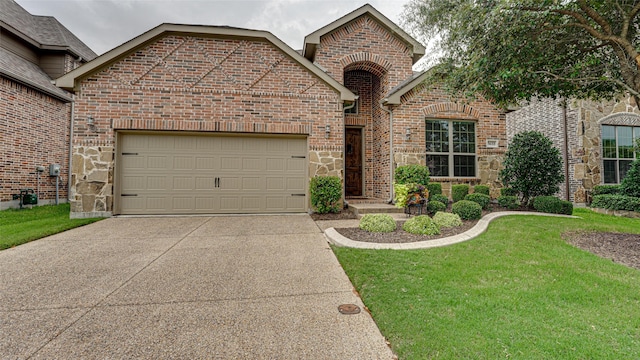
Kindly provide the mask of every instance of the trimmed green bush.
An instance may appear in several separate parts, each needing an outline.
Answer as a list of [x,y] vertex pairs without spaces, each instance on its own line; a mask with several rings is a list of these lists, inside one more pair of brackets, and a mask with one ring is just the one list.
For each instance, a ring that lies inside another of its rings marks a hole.
[[442,203],[446,205],[448,205],[449,201],[449,198],[446,196],[441,194],[437,194],[430,197],[430,201],[437,201]]
[[472,201],[466,200],[460,200],[452,205],[452,213],[459,215],[461,219],[466,220],[471,220],[480,219],[482,214],[482,207],[477,203]]
[[625,176],[620,185],[621,194],[624,195],[634,197],[640,197],[640,159],[637,159],[632,162],[630,169],[627,172]]
[[479,193],[472,193],[474,194],[469,194],[465,196],[464,200],[467,200],[475,202],[479,204],[482,208],[483,209],[488,209],[491,200],[489,195],[487,195]]
[[511,188],[507,187],[504,187],[500,189],[500,192],[501,196],[516,196],[518,195],[517,191]]
[[553,196],[541,196],[534,198],[533,203],[534,209],[541,212],[557,214],[562,214],[571,215],[573,210],[573,205],[570,201],[565,201]]
[[522,198],[522,203],[528,204],[530,199],[537,196],[550,196],[559,191],[559,184],[564,180],[563,161],[560,152],[549,138],[540,132],[534,131],[525,131],[515,135],[509,145],[503,161],[503,168],[500,172],[500,179],[505,186],[513,188]]
[[391,232],[395,231],[397,226],[395,221],[390,215],[386,214],[366,214],[361,218],[359,225],[360,229],[371,232]]
[[429,183],[430,176],[429,171],[427,166],[421,165],[404,165],[396,168],[394,175],[394,179],[397,184],[408,184],[413,183],[427,186],[426,185]]
[[430,200],[433,195],[441,195],[442,193],[442,187],[441,183],[430,183],[427,186],[428,190],[429,190],[430,198]]
[[448,206],[439,201],[435,200],[432,200],[428,202],[427,207],[427,213],[430,214],[436,214],[434,213],[445,211],[447,207]]
[[503,195],[503,196],[498,197],[497,201],[499,205],[499,206],[512,210],[517,209],[520,205],[517,196],[507,196]]
[[640,212],[640,198],[636,197],[631,197],[623,195],[611,194],[594,195],[593,197],[591,207],[596,208],[600,208],[614,210],[622,210]]
[[462,222],[460,216],[456,214],[443,212],[438,212],[433,216],[433,220],[441,229],[446,228],[460,226],[462,225]]
[[336,213],[340,212],[341,208],[342,187],[340,178],[336,176],[316,176],[310,180],[310,191],[311,203],[317,213],[323,214],[331,212]]
[[614,194],[621,194],[621,192],[620,185],[595,185],[593,189],[593,195]]
[[414,234],[427,235],[435,235],[440,234],[439,226],[435,224],[429,216],[425,215],[420,215],[412,218],[408,220],[403,224],[402,229],[407,232]]
[[464,200],[464,198],[469,192],[469,185],[465,184],[457,184],[452,186],[452,199],[454,203],[459,201]]
[[479,194],[483,194],[489,196],[490,196],[490,190],[489,186],[485,185],[478,185],[474,186],[474,193]]

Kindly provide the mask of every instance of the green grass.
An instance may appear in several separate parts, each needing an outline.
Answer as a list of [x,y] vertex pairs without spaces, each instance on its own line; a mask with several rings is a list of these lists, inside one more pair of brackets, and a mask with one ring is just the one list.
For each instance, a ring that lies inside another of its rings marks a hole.
[[12,247],[34,240],[101,220],[100,218],[82,219],[69,219],[69,213],[70,209],[69,204],[62,204],[60,205],[40,206],[29,209],[12,209],[0,211],[0,250]]
[[381,330],[400,359],[636,359],[640,353],[640,271],[620,265],[569,245],[560,236],[565,231],[580,230],[640,233],[640,220],[600,215],[584,209],[576,209],[573,213],[583,219],[575,219],[529,216],[511,216],[495,220],[484,234],[474,240],[448,247],[412,251],[376,250],[362,250],[334,247],[334,252],[359,292]]

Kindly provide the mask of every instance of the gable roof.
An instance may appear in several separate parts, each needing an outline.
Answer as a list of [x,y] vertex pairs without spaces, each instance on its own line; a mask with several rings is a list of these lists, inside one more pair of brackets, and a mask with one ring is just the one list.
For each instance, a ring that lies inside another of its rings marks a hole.
[[365,5],[342,17],[325,26],[306,36],[304,40],[303,53],[306,58],[313,61],[316,49],[320,42],[321,37],[366,14],[370,16],[378,22],[389,31],[404,42],[412,47],[413,51],[413,63],[415,64],[425,53],[425,47],[403,30],[397,25],[369,4]]
[[28,12],[13,0],[0,0],[1,11],[0,12],[0,26],[4,28],[37,48],[45,50],[56,50],[67,51],[76,56],[81,57],[88,61],[93,59],[98,55],[53,17],[49,16],[37,16],[33,15]]
[[67,90],[73,91],[77,88],[78,81],[123,58],[129,54],[143,47],[157,39],[168,34],[194,35],[201,36],[217,36],[231,38],[266,40],[278,48],[303,67],[318,77],[341,94],[341,99],[345,101],[355,101],[356,97],[353,93],[310,62],[305,58],[271,33],[266,31],[244,29],[222,26],[190,25],[164,23],[109,51],[91,61],[55,80],[56,85]]
[[429,70],[421,72],[414,72],[412,76],[401,83],[397,86],[390,90],[388,94],[384,97],[382,101],[384,105],[396,105],[401,104],[401,97],[408,92],[426,80]]

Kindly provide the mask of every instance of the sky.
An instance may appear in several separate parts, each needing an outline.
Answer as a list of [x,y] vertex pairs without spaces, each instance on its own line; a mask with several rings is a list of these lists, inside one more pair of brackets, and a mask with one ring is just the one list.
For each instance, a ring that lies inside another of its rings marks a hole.
[[356,9],[368,3],[395,23],[400,25],[400,17],[407,0],[205,0],[16,0],[21,6],[34,15],[53,16],[99,55],[129,40],[162,23],[221,25],[269,31],[296,50],[301,48],[305,36]]

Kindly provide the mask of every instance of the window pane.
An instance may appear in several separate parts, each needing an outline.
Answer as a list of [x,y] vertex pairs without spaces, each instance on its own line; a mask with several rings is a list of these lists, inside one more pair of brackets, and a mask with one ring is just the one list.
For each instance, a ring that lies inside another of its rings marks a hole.
[[617,153],[615,135],[615,127],[611,126],[602,126],[602,135],[603,157],[606,158],[617,158]]
[[467,122],[453,121],[453,153],[475,153],[475,122]]
[[[640,127],[635,127],[634,130],[634,145],[639,146],[640,146],[640,142],[639,144],[640,138]],[[640,158],[640,151],[636,150],[636,158]]]
[[431,176],[442,177],[449,176],[449,155],[427,155],[426,159],[426,163],[429,169]]
[[467,177],[475,177],[475,156],[470,156],[454,155],[454,176]]
[[446,121],[426,120],[426,152],[449,152],[449,123]]
[[631,166],[632,161],[630,160],[619,160],[619,178],[621,183]]
[[618,141],[618,158],[633,158],[633,131],[632,127],[624,126],[619,126],[615,129],[617,129]]
[[604,183],[609,184],[613,184],[617,183],[616,176],[616,161],[614,160],[604,160]]

